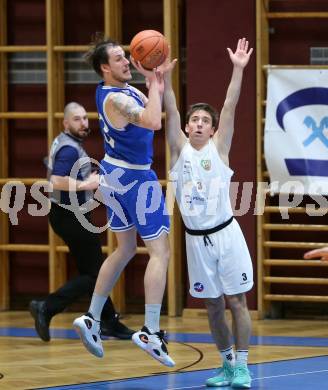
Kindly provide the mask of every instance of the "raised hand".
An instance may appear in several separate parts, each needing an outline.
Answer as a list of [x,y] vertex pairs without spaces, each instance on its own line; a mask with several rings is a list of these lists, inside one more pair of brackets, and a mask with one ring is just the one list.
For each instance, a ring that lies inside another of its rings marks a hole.
[[243,38],[238,40],[238,44],[234,53],[230,48],[227,48],[230,58],[234,66],[237,66],[243,68],[246,66],[253,51],[253,48],[250,48],[248,52],[249,42],[245,39],[247,38]]
[[144,68],[139,61],[135,61],[135,60],[131,55],[130,60],[134,67],[145,77],[145,81],[147,89],[151,88],[150,87],[150,84],[156,84],[160,94],[163,94],[164,90],[164,88],[163,73],[161,72],[156,68],[149,70]]
[[320,257],[322,261],[328,261],[328,247],[323,247],[323,248],[312,250],[305,253],[304,256],[305,259],[311,259]]
[[165,60],[161,65],[157,67],[157,70],[161,72],[166,80],[169,78],[170,79],[172,71],[174,68],[177,62],[177,59],[175,59],[171,61],[170,55],[170,51],[171,49],[169,45],[167,56]]
[[171,61],[170,56],[170,50],[169,48],[169,52],[165,60],[161,65],[157,67],[157,70],[163,73],[163,74],[171,72],[174,68],[177,62],[177,59],[175,59]]
[[154,69],[149,70],[144,68],[141,64],[140,61],[136,61],[131,55],[130,57],[130,61],[135,68],[140,73],[146,78],[150,81],[151,80],[155,77],[156,77],[154,71],[155,73],[156,68]]

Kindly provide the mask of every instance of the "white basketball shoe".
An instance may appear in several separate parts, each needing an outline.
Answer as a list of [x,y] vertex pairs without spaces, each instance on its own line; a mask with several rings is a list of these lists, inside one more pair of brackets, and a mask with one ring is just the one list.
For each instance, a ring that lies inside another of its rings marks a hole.
[[103,350],[102,343],[100,336],[100,321],[96,321],[90,313],[86,313],[86,314],[79,317],[74,320],[73,325],[74,328],[78,334],[84,345],[89,352],[97,357],[102,358],[104,354]]
[[143,326],[141,330],[133,334],[132,339],[135,344],[136,344],[146,352],[161,363],[169,367],[175,366],[175,363],[169,355],[168,351],[166,346],[167,342],[165,339],[165,332],[161,330],[160,332],[151,333],[147,327]]

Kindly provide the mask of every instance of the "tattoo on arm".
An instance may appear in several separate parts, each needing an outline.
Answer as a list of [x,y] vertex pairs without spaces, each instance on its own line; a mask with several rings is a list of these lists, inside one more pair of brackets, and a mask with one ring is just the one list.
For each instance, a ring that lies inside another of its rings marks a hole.
[[141,117],[141,113],[144,109],[138,105],[133,99],[121,93],[115,93],[111,98],[112,103],[114,110],[121,114],[124,118],[126,118],[129,122],[138,124],[139,122],[140,124]]

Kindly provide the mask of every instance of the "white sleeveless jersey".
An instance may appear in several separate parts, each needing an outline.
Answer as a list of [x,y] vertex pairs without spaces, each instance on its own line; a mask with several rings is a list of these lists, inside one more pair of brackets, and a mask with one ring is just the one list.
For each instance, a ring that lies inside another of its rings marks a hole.
[[203,230],[212,228],[228,220],[233,214],[229,194],[230,183],[233,172],[230,168],[223,163],[215,146],[211,138],[208,143],[201,150],[197,150],[192,147],[188,140],[183,148],[179,157],[176,163],[170,172],[170,180],[173,187],[184,223],[187,228],[195,230]]

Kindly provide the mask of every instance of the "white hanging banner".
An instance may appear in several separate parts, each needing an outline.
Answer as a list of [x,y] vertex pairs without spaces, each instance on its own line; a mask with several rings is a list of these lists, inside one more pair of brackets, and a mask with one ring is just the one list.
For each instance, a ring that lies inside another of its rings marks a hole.
[[314,195],[318,194],[327,195],[328,191],[328,70],[320,69],[311,70],[299,69],[268,69],[268,81],[264,145],[266,162],[269,172],[272,192],[281,193],[309,194]]

